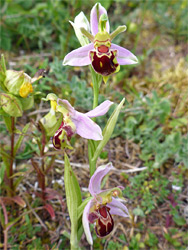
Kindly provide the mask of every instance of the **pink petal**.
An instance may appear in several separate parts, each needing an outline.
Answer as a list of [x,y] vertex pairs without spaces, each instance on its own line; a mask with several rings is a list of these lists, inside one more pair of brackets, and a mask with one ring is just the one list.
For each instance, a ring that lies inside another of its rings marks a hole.
[[128,50],[122,47],[115,44],[111,44],[111,49],[117,50],[118,51],[117,54],[117,62],[121,65],[127,65],[134,64],[138,63],[138,60],[136,56]]
[[89,215],[90,209],[93,205],[93,200],[90,200],[85,207],[83,213],[82,219],[82,223],[84,230],[84,231],[86,235],[87,240],[90,245],[93,245],[93,241],[90,230],[88,217]]
[[94,109],[84,114],[91,118],[101,116],[107,113],[110,107],[110,106],[114,103],[108,100],[106,100]]
[[[96,3],[92,9],[91,11],[90,18],[91,31],[94,36],[98,33],[98,25],[99,19],[102,14],[106,14],[107,16],[107,12],[106,10],[100,3]],[[108,33],[110,32],[110,28],[109,21],[107,21],[106,25],[106,29]]]
[[72,120],[76,126],[76,133],[80,135],[82,137],[87,139],[98,140],[102,140],[103,138],[101,128],[86,115],[76,111],[75,115],[70,117],[72,118]]
[[66,55],[63,61],[63,65],[78,66],[85,66],[91,64],[91,62],[89,56],[89,51],[93,49],[94,49],[93,43],[89,43],[91,44],[86,45],[75,50],[74,50]]
[[58,98],[57,100],[57,104],[64,107],[64,108],[68,110],[71,116],[75,114],[76,111],[69,102],[68,100]]
[[102,191],[100,185],[101,187],[101,182],[104,176],[113,168],[112,163],[108,163],[107,165],[98,167],[93,175],[90,179],[89,185],[89,189],[88,187],[90,194],[91,192],[91,195],[95,197],[96,195]]
[[112,202],[108,203],[107,205],[110,209],[110,213],[116,215],[122,216],[125,217],[129,217],[129,213],[127,208],[122,202],[117,199],[112,197]]

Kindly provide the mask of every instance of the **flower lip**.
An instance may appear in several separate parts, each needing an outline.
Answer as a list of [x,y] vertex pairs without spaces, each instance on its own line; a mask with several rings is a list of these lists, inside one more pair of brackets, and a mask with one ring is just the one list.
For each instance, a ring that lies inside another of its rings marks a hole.
[[101,238],[106,236],[111,233],[114,227],[114,222],[112,217],[110,213],[110,208],[106,206],[101,206],[97,211],[98,215],[99,213],[99,217],[96,221],[96,224],[95,229],[97,236]]
[[117,51],[115,50],[110,50],[108,54],[106,53],[99,53],[95,51],[90,51],[90,56],[92,64],[93,67],[96,72],[103,75],[103,76],[107,76],[111,74],[119,71],[120,67],[117,61],[116,57]]
[[[62,146],[62,142],[63,144],[66,140],[70,141],[71,138],[74,134],[75,133],[73,129],[70,125],[66,125],[64,122],[63,120],[59,128],[54,135],[52,139],[52,142],[55,149],[60,150]],[[64,138],[61,138],[62,137]]]

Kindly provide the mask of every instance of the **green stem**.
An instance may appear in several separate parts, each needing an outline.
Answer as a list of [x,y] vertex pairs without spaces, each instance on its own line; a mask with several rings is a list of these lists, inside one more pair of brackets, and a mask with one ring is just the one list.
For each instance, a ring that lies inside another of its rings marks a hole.
[[93,87],[93,109],[97,107],[98,105],[98,101],[99,91],[100,85],[102,81],[102,76],[101,76],[95,72],[91,66],[90,67],[91,72]]
[[[91,72],[93,87],[93,109],[97,107],[98,105],[99,90],[102,80],[102,76],[96,73],[90,65],[90,68]],[[97,146],[97,142],[93,140],[88,140],[88,154],[90,169],[90,175],[91,177],[94,173],[96,169],[96,161],[92,161],[93,155],[94,157],[95,150]],[[92,119],[95,121],[95,118]]]
[[89,161],[90,171],[90,175],[91,177],[94,173],[96,169],[96,161],[92,161],[92,159],[94,155],[96,148],[96,142],[92,140],[88,140],[88,155]]
[[14,155],[14,136],[15,122],[15,118],[13,117],[11,117],[11,157],[9,170],[8,173],[9,171],[8,175],[10,188],[10,196],[13,196],[14,192],[13,182],[13,178],[11,178],[13,175],[13,171]]
[[45,195],[46,197],[45,191],[45,187],[46,189],[45,184],[45,169],[44,156],[44,152],[46,140],[44,131],[42,131],[42,146],[40,154],[41,158],[41,165],[42,171],[43,173],[41,182],[42,196],[43,201],[45,202],[45,197],[46,199]]
[[75,231],[75,226],[74,226],[72,227],[71,228],[71,233],[70,240],[71,246],[71,250],[78,250],[79,246],[78,246],[77,231],[77,227]]

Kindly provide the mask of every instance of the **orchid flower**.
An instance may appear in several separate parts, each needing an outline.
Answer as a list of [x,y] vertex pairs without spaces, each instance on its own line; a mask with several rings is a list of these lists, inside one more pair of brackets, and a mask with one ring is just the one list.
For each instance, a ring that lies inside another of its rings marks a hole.
[[56,132],[52,139],[54,147],[57,149],[61,149],[61,145],[64,141],[64,137],[66,134],[66,136],[69,141],[73,134],[77,134],[84,138],[88,139],[97,140],[102,140],[103,138],[101,128],[90,118],[101,116],[107,113],[110,107],[110,106],[114,103],[108,100],[107,100],[102,103],[94,109],[84,114],[75,110],[72,106],[67,100],[57,99],[56,111],[57,111],[63,114],[63,120],[59,128]]
[[114,225],[112,215],[117,215],[125,217],[129,217],[129,213],[127,208],[122,202],[123,200],[121,199],[123,186],[118,187],[110,189],[105,190],[101,190],[100,185],[101,187],[101,182],[104,176],[108,174],[109,171],[113,169],[111,162],[105,166],[101,166],[97,168],[97,169],[91,178],[89,184],[89,191],[93,198],[88,202],[84,209],[82,220],[83,227],[89,244],[93,245],[93,242],[90,230],[89,223],[95,223],[95,230],[98,237],[104,237],[111,233],[113,229]]
[[9,92],[15,95],[21,96],[22,98],[26,98],[29,94],[33,92],[33,89],[32,84],[36,81],[43,77],[44,77],[45,70],[43,69],[39,69],[41,70],[37,71],[33,78],[32,78],[27,74],[22,71],[8,70],[6,72],[5,86]]
[[[102,75],[104,79],[111,74],[119,71],[121,65],[127,65],[134,64],[138,63],[137,57],[128,50],[122,47],[112,43],[112,40],[120,33],[126,30],[126,26],[119,26],[115,31],[110,34],[110,27],[108,19],[107,11],[100,3],[96,3],[91,11],[90,18],[90,23],[91,33],[79,24],[77,25],[80,29],[83,34],[92,42],[71,52],[64,57],[63,65],[78,66],[92,65],[93,68],[97,73]],[[74,22],[74,29],[76,25]]]

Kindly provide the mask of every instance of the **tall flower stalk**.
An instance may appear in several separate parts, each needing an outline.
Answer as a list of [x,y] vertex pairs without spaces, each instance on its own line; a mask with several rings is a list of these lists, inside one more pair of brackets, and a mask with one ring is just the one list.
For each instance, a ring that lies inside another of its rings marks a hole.
[[[102,80],[106,83],[109,77],[120,70],[120,65],[128,65],[138,63],[137,57],[128,50],[113,43],[112,40],[119,34],[126,30],[126,25],[120,26],[110,34],[110,26],[106,9],[100,3],[96,3],[90,13],[90,24],[82,11],[71,23],[75,31],[77,37],[80,42],[81,47],[72,51],[66,55],[63,61],[63,65],[78,66],[90,66],[93,88],[93,110],[85,114],[80,113],[76,111],[78,115],[76,116],[70,104],[65,108],[69,110],[68,117],[72,119],[74,131],[83,137],[88,139],[88,153],[90,172],[90,181],[89,190],[93,198],[85,201],[81,203],[79,199],[80,191],[79,186],[70,166],[67,156],[65,162],[65,183],[66,195],[68,203],[68,208],[71,221],[71,249],[77,249],[77,233],[79,225],[78,220],[83,212],[83,224],[88,242],[92,245],[93,243],[89,227],[89,223],[94,223],[96,232],[98,237],[103,237],[107,235],[113,230],[114,224],[111,214],[115,214],[126,217],[129,216],[128,211],[121,201],[115,198],[121,197],[121,187],[116,188],[109,190],[100,190],[101,179],[113,168],[111,164],[97,168],[97,160],[112,134],[120,112],[125,100],[125,97],[114,110],[101,134],[100,138],[88,136],[79,133],[77,127],[76,123],[83,115],[87,116],[92,113],[96,113],[104,103],[99,105],[98,101],[100,88]],[[63,122],[55,134],[54,142],[61,148],[61,140],[64,139],[64,134],[70,135],[69,131]],[[63,108],[62,115],[66,121],[66,112]],[[89,116],[95,123],[95,117],[100,115]],[[60,101],[56,104],[66,103],[66,100]],[[79,122],[79,126],[82,128],[83,124]],[[59,108],[55,110],[62,112]],[[75,192],[78,192],[75,198]],[[56,137],[58,135],[58,141]],[[84,117],[85,122],[87,122]]]
[[[75,19],[73,24],[73,21],[71,23],[75,30],[76,35],[82,46],[66,55],[63,61],[63,65],[78,66],[82,66],[91,65],[90,68],[92,78],[93,88],[93,108],[98,107],[98,100],[100,87],[102,80],[106,83],[110,75],[119,71],[121,65],[136,64],[138,61],[135,55],[134,55],[128,50],[112,43],[112,40],[120,33],[126,30],[126,25],[120,26],[114,31],[110,34],[110,26],[106,9],[99,3],[94,5],[91,11],[90,18],[90,27],[88,21],[82,11]],[[89,140],[88,145],[88,151],[90,170],[90,175],[92,176],[96,169],[96,161],[92,160],[95,151],[97,147],[97,142]]]

